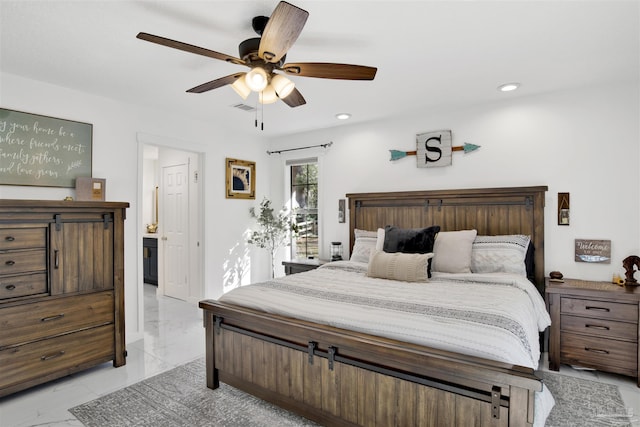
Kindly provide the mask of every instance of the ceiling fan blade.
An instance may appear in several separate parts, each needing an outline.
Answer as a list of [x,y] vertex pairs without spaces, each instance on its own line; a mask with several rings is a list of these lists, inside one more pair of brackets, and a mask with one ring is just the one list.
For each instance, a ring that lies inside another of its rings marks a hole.
[[281,99],[283,100],[282,101],[292,108],[306,104],[306,101],[302,95],[297,89],[298,88],[294,88],[292,92],[286,97]]
[[165,46],[192,53],[240,65],[246,65],[245,61],[235,57],[200,47],[166,38],[142,32],[140,32],[136,38]]
[[208,82],[187,90],[187,92],[192,93],[201,93],[215,89],[229,84],[233,84],[236,80],[247,73],[237,73],[216,79],[212,81]]
[[307,77],[311,77],[331,79],[354,80],[373,80],[378,68],[358,65],[327,63],[286,63],[280,69],[289,74]]
[[308,12],[282,0],[276,7],[269,20],[262,34],[259,49],[259,56],[267,62],[278,63],[291,47],[297,39],[301,32],[305,24],[309,14]]

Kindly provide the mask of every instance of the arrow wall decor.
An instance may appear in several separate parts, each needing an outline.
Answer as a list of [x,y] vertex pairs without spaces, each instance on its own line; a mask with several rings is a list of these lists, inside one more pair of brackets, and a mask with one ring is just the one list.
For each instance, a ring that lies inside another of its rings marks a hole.
[[[389,150],[391,154],[390,161],[398,160],[407,156],[417,155],[417,151],[407,151],[393,150]],[[460,146],[451,146],[452,151],[464,151],[465,154],[476,150],[481,147],[478,145],[468,143],[464,143],[464,145]]]
[[416,137],[416,151],[410,151],[390,150],[391,156],[391,162],[410,155],[416,155],[416,164],[418,168],[428,168],[448,166],[452,164],[453,151],[463,151],[466,153],[477,150],[480,146],[473,144],[466,143],[462,146],[453,146],[452,141],[452,130],[440,130],[417,134]]

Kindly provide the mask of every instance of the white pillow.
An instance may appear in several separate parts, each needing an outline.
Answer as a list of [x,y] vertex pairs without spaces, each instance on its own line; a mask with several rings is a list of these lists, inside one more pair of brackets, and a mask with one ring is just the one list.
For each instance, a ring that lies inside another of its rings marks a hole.
[[477,230],[463,230],[459,231],[439,232],[436,238],[433,251],[434,255],[431,269],[436,272],[451,273],[471,273],[471,257],[472,245],[477,234]]
[[377,237],[376,250],[381,251],[383,251],[384,242],[385,238],[385,229],[383,228],[378,228],[377,233]]
[[370,231],[354,229],[355,239],[354,246],[350,257],[350,261],[366,263],[369,262],[370,252],[376,249],[378,231]]
[[530,240],[530,236],[522,235],[502,235],[500,236],[477,236],[472,245],[471,266],[472,273],[488,273],[501,272],[512,273],[527,276],[525,260]]
[[373,250],[370,257],[367,274],[370,277],[382,278],[387,279],[410,282],[427,282],[428,278],[427,267],[429,259],[433,257],[433,253],[421,254],[413,254],[397,252],[393,253],[388,253],[381,251]]
[[357,229],[354,229],[355,238],[354,247],[352,251],[350,259],[351,261],[367,263],[369,260],[370,253],[374,248],[381,251],[384,243],[385,231],[383,228],[378,228],[376,232]]

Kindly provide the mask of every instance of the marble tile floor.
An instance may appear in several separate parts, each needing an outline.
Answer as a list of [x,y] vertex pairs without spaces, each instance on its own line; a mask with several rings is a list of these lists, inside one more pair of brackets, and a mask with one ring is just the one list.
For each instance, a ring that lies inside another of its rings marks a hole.
[[[195,359],[204,356],[204,334],[201,311],[195,305],[171,298],[156,296],[156,286],[144,284],[145,316],[144,339],[128,344],[127,365],[115,370],[109,362],[86,371],[0,399],[0,427],[62,427],[83,426],[66,409],[73,407]],[[559,373],[617,385],[623,398],[633,426],[640,427],[640,391],[634,379],[596,371],[579,370],[563,365]],[[542,355],[540,369],[548,370],[547,354]]]
[[193,360],[204,356],[205,348],[201,310],[196,305],[168,297],[156,296],[156,286],[144,284],[144,338],[127,344],[127,364],[115,370],[110,362],[95,367],[0,399],[0,427],[52,427],[83,426],[67,409],[76,406]]

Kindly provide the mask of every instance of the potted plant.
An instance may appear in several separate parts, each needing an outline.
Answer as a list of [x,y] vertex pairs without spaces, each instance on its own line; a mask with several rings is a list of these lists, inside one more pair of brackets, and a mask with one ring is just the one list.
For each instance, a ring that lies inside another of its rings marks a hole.
[[276,213],[270,200],[265,197],[258,208],[253,207],[249,209],[250,216],[256,220],[259,227],[259,230],[251,231],[247,242],[261,248],[265,248],[269,250],[271,262],[271,277],[274,278],[275,264],[275,256],[277,251],[280,247],[290,245],[289,233],[297,233],[297,226],[291,222],[290,218],[287,212],[284,208]]

